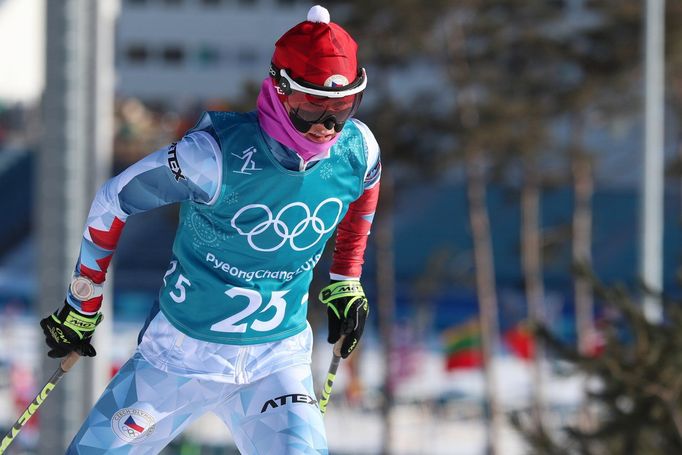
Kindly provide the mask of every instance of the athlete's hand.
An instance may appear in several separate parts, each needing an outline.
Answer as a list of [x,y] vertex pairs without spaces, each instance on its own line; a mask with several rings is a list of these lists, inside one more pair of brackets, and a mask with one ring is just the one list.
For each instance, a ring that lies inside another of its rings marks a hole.
[[56,311],[39,322],[46,338],[46,343],[50,349],[47,356],[55,358],[63,357],[72,351],[77,351],[80,355],[92,357],[96,355],[95,348],[91,345],[90,341],[96,327],[101,322],[102,318],[101,312],[94,315],[86,315],[79,312],[65,302],[61,310]]
[[343,334],[345,337],[342,343],[340,353],[342,358],[347,358],[357,345],[363,332],[365,323],[369,310],[369,306],[362,287],[359,281],[334,281],[320,291],[319,300],[327,306],[328,324],[329,328],[328,337],[328,343],[335,344]]

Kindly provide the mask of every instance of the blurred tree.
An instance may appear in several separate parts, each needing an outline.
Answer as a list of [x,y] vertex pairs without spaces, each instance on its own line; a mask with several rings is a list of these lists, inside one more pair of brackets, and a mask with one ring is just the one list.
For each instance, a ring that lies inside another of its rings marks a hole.
[[[640,117],[643,103],[641,96],[644,2],[637,0],[588,1],[585,5],[588,16],[595,20],[576,37],[567,42],[567,57],[579,76],[568,80],[560,88],[561,98],[572,133],[567,148],[571,163],[574,197],[572,251],[574,264],[583,268],[591,268],[591,230],[592,216],[591,201],[594,185],[593,179],[594,153],[585,147],[584,132],[594,123],[609,119],[614,122],[625,117]],[[576,319],[579,351],[585,355],[595,351],[595,344],[599,339],[593,321],[594,313],[591,283],[582,274],[575,274],[575,289]],[[679,3],[667,2],[666,19],[666,40],[669,44],[667,55],[674,55],[673,49],[680,49],[679,38],[675,39],[682,23],[682,10]],[[581,422],[583,430],[588,431],[595,424],[593,415],[589,414],[586,402]]]
[[[594,184],[593,179],[593,152],[586,149],[584,138],[587,125],[603,115],[632,115],[637,106],[634,85],[640,65],[640,54],[642,34],[641,2],[633,0],[617,1],[586,2],[584,14],[590,19],[585,27],[581,27],[576,35],[566,42],[566,64],[574,77],[564,78],[558,88],[560,108],[557,114],[567,118],[570,132],[567,150],[571,165],[574,199],[572,249],[573,262],[584,267],[591,267],[592,219],[591,202]],[[578,275],[574,283],[578,345],[581,352],[588,352],[593,335],[593,301],[590,284]]]
[[[589,16],[596,17],[596,22],[581,33],[581,39],[573,42],[568,48],[569,60],[580,76],[562,85],[562,102],[566,107],[571,133],[567,149],[571,164],[574,204],[572,227],[572,261],[578,267],[588,268],[592,266],[592,197],[594,189],[593,152],[586,149],[584,138],[587,120],[600,110],[630,112],[635,105],[632,96],[621,96],[625,94],[632,94],[632,79],[640,61],[638,53],[641,47],[642,29],[641,8],[633,1],[619,2],[591,2],[588,6]],[[574,282],[577,342],[579,352],[587,354],[593,351],[596,337],[594,323],[594,305],[591,285],[582,274],[575,274]],[[580,427],[587,432],[595,426],[594,416],[590,411],[590,404],[587,400],[582,403],[580,411]]]
[[[430,63],[443,74],[442,85],[434,88],[431,94],[419,93],[416,100],[394,117],[403,120],[400,131],[390,122],[390,142],[404,152],[397,156],[429,175],[446,173],[463,162],[466,169],[477,295],[479,300],[481,330],[484,335],[482,345],[490,427],[488,452],[497,454],[500,414],[491,359],[498,342],[498,313],[491,236],[486,205],[486,188],[491,169],[503,175],[511,162],[521,159],[528,174],[523,187],[524,229],[524,264],[532,320],[540,321],[542,311],[541,240],[539,232],[539,180],[535,159],[547,147],[549,110],[547,100],[552,88],[544,66],[553,54],[549,50],[555,44],[543,26],[563,11],[553,3],[519,1],[501,2],[464,1],[456,5],[421,5],[411,2],[388,3],[372,2],[372,8],[358,8],[354,24],[374,38],[372,52],[382,68]],[[539,365],[536,370],[535,416],[538,426],[541,421],[541,382]],[[388,116],[388,107],[401,107],[396,102],[380,103],[379,116]]]
[[[565,14],[561,3],[553,2],[507,1],[503,2],[486,2],[476,5],[472,13],[475,18],[469,32],[469,48],[480,49],[469,66],[476,70],[468,85],[484,83],[482,89],[483,109],[486,114],[483,129],[488,136],[481,152],[491,156],[495,174],[504,175],[520,167],[512,178],[513,187],[520,186],[521,226],[521,263],[524,277],[529,319],[536,324],[544,322],[544,291],[542,271],[542,235],[540,223],[540,196],[544,182],[541,165],[544,156],[552,151],[550,129],[556,102],[553,96],[555,83],[553,77],[562,58],[560,43],[555,38],[549,25],[562,20]],[[544,379],[541,373],[542,347],[536,340],[534,344],[532,406],[534,422],[538,426],[542,425]]]
[[[418,132],[422,122],[417,116],[419,111],[428,107],[420,104],[416,110],[406,99],[391,93],[390,74],[406,66],[427,47],[425,42],[429,37],[423,32],[432,28],[446,0],[433,0],[426,9],[418,2],[407,0],[384,1],[380,0],[364,1],[347,1],[338,2],[347,8],[347,17],[340,20],[353,36],[361,37],[364,44],[360,46],[360,60],[365,64],[374,65],[370,75],[374,100],[364,112],[382,149],[382,171],[381,196],[374,228],[373,239],[376,243],[377,287],[380,332],[385,355],[382,413],[384,425],[381,453],[390,454],[393,435],[391,420],[391,410],[393,403],[393,380],[390,373],[396,370],[392,364],[394,347],[395,303],[394,251],[392,215],[395,193],[401,186],[396,184],[398,163],[405,162],[420,169],[426,169],[422,162],[424,148],[417,145],[420,139]],[[419,99],[406,93],[408,100]]]
[[[677,156],[670,164],[667,170],[668,174],[678,179],[682,176],[682,126],[682,79],[682,2],[667,2],[666,9],[666,78],[669,89],[666,93],[666,99],[673,117],[673,121],[668,123],[676,130],[675,145],[677,152]],[[678,264],[677,273],[678,282],[682,283],[682,267]],[[679,223],[682,224],[682,206],[680,206],[678,215]],[[682,180],[679,180],[678,187],[682,194]]]
[[[497,309],[491,236],[485,200],[487,181],[498,176],[520,187],[522,214],[522,261],[530,319],[542,323],[544,295],[542,273],[544,239],[540,223],[539,202],[544,186],[572,182],[574,187],[573,262],[590,267],[594,152],[585,147],[586,131],[602,127],[597,122],[607,117],[635,116],[639,110],[638,85],[641,77],[642,21],[640,0],[533,1],[521,0],[471,0],[430,2],[373,0],[360,2],[346,1],[350,31],[372,45],[360,46],[362,60],[377,67],[372,70],[373,91],[380,92],[367,115],[382,147],[388,172],[396,168],[397,190],[404,179],[459,175],[452,170],[466,167],[477,290],[489,356],[497,334]],[[587,352],[594,337],[592,291],[590,283],[577,275],[575,289],[579,350]],[[442,76],[442,83],[410,92],[398,82],[401,76],[418,67],[428,67]],[[561,140],[557,131],[567,131],[566,154],[571,166],[557,166]],[[542,395],[539,386],[534,403],[534,424],[539,427],[541,421]],[[487,386],[493,417],[495,408],[494,383]],[[674,24],[667,24],[671,34],[680,32]],[[542,386],[538,366],[535,383]],[[670,10],[679,11],[679,1]]]
[[682,175],[682,128],[678,127],[682,118],[682,2],[676,1],[667,1],[666,6],[665,16],[666,24],[665,23],[666,66],[666,100],[673,113],[673,123],[676,127],[677,136],[676,142],[679,153],[678,160],[671,169],[676,176]]
[[596,293],[608,310],[609,318],[604,325],[602,351],[596,355],[586,356],[573,347],[563,343],[542,327],[538,332],[560,356],[574,365],[575,372],[593,377],[589,394],[592,401],[599,407],[599,418],[592,430],[584,430],[575,422],[558,431],[539,433],[536,428],[524,424],[522,416],[517,415],[514,421],[529,442],[531,454],[580,454],[584,455],[631,454],[665,455],[682,452],[682,361],[679,355],[682,345],[679,328],[682,323],[682,306],[677,302],[668,302],[666,306],[667,320],[662,326],[648,322],[636,300],[622,287],[607,288],[598,283],[594,283]]

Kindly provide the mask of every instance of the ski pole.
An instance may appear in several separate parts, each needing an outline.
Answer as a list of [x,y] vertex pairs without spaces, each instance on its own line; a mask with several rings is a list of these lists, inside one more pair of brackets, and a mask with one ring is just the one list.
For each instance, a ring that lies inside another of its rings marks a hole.
[[319,404],[319,408],[322,415],[324,416],[330,397],[332,388],[341,358],[340,350],[345,336],[342,336],[333,347],[332,358],[322,392]]
[[72,351],[61,361],[59,366],[55,372],[32,402],[19,418],[14,424],[11,429],[2,440],[0,444],[0,455],[3,454],[26,424],[42,404],[48,395],[60,380],[64,374],[70,370],[73,365],[77,362],[80,356],[77,352]]

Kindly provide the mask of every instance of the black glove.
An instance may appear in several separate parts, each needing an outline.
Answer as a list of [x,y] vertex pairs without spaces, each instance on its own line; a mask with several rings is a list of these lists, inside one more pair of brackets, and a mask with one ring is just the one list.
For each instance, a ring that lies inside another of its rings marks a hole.
[[53,358],[64,357],[72,351],[77,351],[80,355],[85,356],[92,357],[96,355],[95,348],[91,345],[90,341],[96,327],[101,322],[102,318],[101,312],[94,315],[86,315],[79,312],[65,302],[61,310],[56,311],[39,322],[46,338],[46,343],[50,349],[48,356]]
[[369,312],[369,306],[362,287],[359,281],[333,281],[320,292],[319,297],[320,301],[327,305],[328,324],[329,328],[328,337],[328,343],[335,344],[343,334],[345,337],[342,343],[340,353],[342,358],[347,358],[357,345],[364,329],[365,321]]

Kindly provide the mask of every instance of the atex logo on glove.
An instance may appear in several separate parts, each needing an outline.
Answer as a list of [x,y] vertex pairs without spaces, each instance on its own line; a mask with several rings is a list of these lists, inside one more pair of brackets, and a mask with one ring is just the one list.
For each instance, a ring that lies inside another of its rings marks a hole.
[[369,312],[369,306],[362,287],[359,281],[344,280],[333,282],[321,290],[319,297],[320,301],[326,305],[329,325],[328,342],[333,344],[337,342],[341,336],[345,336],[341,346],[340,353],[342,358],[347,358],[357,345],[364,329],[365,321]]
[[83,314],[64,302],[62,309],[57,311],[41,320],[40,324],[46,338],[46,342],[50,349],[47,355],[54,358],[66,356],[70,351],[75,351],[84,356],[95,356],[96,352],[90,341],[96,327],[102,320],[102,315],[99,313],[92,315]]

